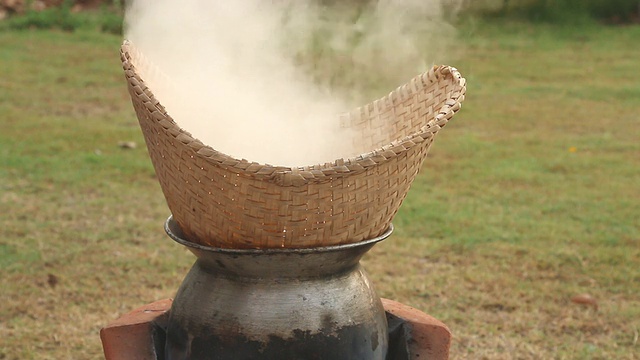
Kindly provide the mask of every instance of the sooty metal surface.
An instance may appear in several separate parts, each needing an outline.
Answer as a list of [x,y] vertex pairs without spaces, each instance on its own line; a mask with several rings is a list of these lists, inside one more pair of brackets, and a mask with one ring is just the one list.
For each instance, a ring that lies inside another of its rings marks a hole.
[[[417,354],[411,354],[409,344],[412,340],[411,328],[405,320],[389,313],[386,313],[388,324],[388,350],[384,360],[408,360],[416,357]],[[153,346],[157,355],[156,360],[166,360],[164,352],[166,342],[167,322],[167,317],[163,316],[157,319],[152,325],[152,329]],[[299,357],[292,356],[280,350],[274,349],[262,353],[271,357],[270,358],[283,360],[288,359],[315,359],[316,354],[312,353],[307,356]],[[340,358],[340,354],[331,354],[329,350],[325,355],[332,356],[327,359]],[[238,353],[238,357],[233,357],[233,359],[238,359],[247,358]],[[332,346],[331,342],[327,342],[326,346]],[[335,347],[336,352],[340,347]]]
[[165,356],[167,360],[186,359],[368,359],[385,359],[388,347],[388,324],[383,306],[359,261],[372,246],[390,235],[392,228],[380,237],[354,244],[318,248],[253,250],[210,248],[192,243],[185,239],[179,227],[170,216],[164,228],[172,239],[186,246],[196,255],[197,260],[180,287],[172,305],[166,332]]

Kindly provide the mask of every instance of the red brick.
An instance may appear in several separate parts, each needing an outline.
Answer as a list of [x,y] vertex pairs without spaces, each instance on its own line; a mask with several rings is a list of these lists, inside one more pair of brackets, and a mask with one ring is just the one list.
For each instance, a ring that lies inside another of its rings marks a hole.
[[415,308],[390,300],[382,298],[382,302],[386,311],[398,317],[403,319],[409,323],[412,329],[411,333],[413,337],[409,345],[411,354],[414,354],[415,358],[434,360],[445,360],[449,358],[449,351],[451,343],[451,332],[445,324],[431,316]]
[[100,335],[106,360],[147,360],[156,359],[151,332],[151,324],[153,320],[165,314],[170,308],[172,303],[172,299],[164,299],[145,305],[130,312],[124,315],[108,325],[100,331]]

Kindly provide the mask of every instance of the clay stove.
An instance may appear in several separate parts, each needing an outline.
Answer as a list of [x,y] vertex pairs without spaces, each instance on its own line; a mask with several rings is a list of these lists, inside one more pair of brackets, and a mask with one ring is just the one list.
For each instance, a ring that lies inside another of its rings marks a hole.
[[[417,310],[390,300],[378,298],[359,262],[360,257],[376,243],[391,235],[392,228],[381,237],[350,246],[338,246],[325,248],[265,251],[214,249],[198,246],[183,239],[181,231],[170,217],[164,227],[171,238],[189,248],[199,258],[179,289],[175,300],[168,299],[143,306],[124,316],[102,329],[101,334],[106,360],[135,359],[147,360],[168,359],[382,359],[390,360],[420,359],[447,359],[451,336],[448,328],[439,321]],[[300,272],[289,273],[290,266],[300,266]]]

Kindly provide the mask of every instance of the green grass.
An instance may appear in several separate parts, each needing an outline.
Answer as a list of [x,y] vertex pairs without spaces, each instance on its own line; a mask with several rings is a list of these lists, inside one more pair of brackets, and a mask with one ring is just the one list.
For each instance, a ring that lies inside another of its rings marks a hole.
[[52,6],[42,10],[35,10],[27,8],[23,13],[12,15],[0,22],[0,31],[32,29],[55,29],[70,32],[76,31],[97,30],[107,33],[116,34],[122,34],[123,28],[123,4],[119,1],[110,1],[109,4],[103,3],[101,7],[90,11],[74,12],[72,5],[73,1],[64,0],[57,6]]
[[541,23],[568,24],[584,24],[595,21],[602,21],[616,24],[638,22],[640,15],[640,10],[637,0],[509,0],[478,0],[471,2],[467,2],[465,11],[489,18],[514,18]]
[[[640,175],[640,107],[637,101],[640,81],[634,60],[640,52],[627,44],[640,35],[640,27],[573,29],[505,23],[498,26],[484,24],[462,30],[467,40],[457,65],[468,80],[468,96],[460,114],[439,136],[424,171],[415,184],[396,220],[397,238],[375,249],[373,276],[392,287],[383,291],[384,296],[398,297],[443,319],[456,334],[453,351],[454,358],[596,358],[636,358],[640,309],[639,231]],[[570,303],[571,296],[588,292],[600,302],[598,312]],[[389,276],[380,276],[391,263],[397,264]],[[400,252],[413,260],[397,262]]]
[[[440,134],[425,165],[394,222],[397,233],[371,251],[364,262],[380,294],[424,310],[448,324],[454,334],[452,359],[638,359],[640,322],[640,131],[640,74],[637,70],[639,26],[570,28],[504,22],[466,24],[461,27],[458,60],[453,63],[468,80],[468,94],[462,110]],[[119,66],[118,37],[87,30],[73,32],[31,30],[0,32],[0,209],[0,288],[0,359],[101,359],[98,330],[110,321],[141,304],[173,296],[194,257],[164,236],[161,225],[169,213],[145,149]],[[572,303],[571,296],[587,292],[598,301],[598,310]],[[139,147],[129,150],[118,147],[119,141],[135,141]]]

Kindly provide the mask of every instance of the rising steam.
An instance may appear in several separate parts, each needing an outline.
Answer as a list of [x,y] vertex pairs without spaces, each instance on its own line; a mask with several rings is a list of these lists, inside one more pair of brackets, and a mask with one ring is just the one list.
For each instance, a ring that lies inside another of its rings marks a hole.
[[338,115],[388,92],[442,59],[454,30],[442,19],[453,8],[442,3],[457,4],[463,0],[406,0],[352,1],[350,6],[307,0],[247,0],[227,1],[205,0],[132,0],[127,8],[125,37],[158,69],[146,72],[140,67],[141,74],[159,100],[178,124],[204,143],[231,156],[274,165],[299,166],[317,164],[357,155],[350,130],[340,123]]

